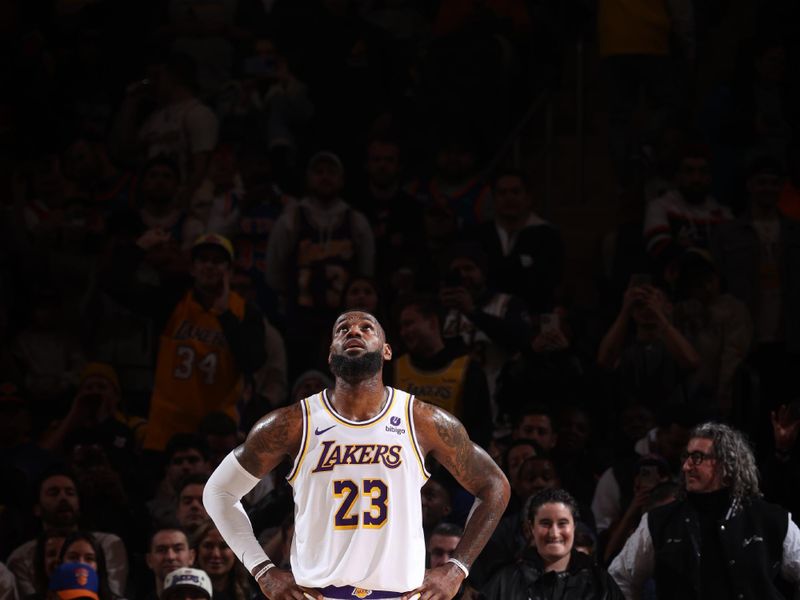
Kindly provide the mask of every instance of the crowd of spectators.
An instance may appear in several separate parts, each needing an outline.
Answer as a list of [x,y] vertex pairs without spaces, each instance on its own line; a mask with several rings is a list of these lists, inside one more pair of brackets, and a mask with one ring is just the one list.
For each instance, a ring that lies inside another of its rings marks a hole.
[[[622,597],[605,569],[631,540],[642,544],[641,516],[682,496],[687,465],[702,466],[704,457],[684,456],[693,426],[721,421],[745,433],[753,446],[765,498],[800,516],[800,148],[800,15],[795,2],[754,2],[754,17],[725,83],[706,90],[695,68],[715,52],[712,29],[725,19],[728,2],[599,0],[595,3],[337,0],[116,0],[35,2],[3,0],[7,90],[0,101],[3,145],[0,276],[0,600],[89,597],[95,600],[251,600],[259,591],[206,515],[201,496],[207,477],[261,415],[330,386],[327,358],[332,320],[345,309],[367,309],[384,324],[395,354],[384,381],[454,413],[505,471],[513,493],[505,516],[458,597],[527,598],[526,589],[558,596],[546,573],[573,555],[569,573],[608,598]],[[592,202],[636,207],[598,242],[597,274],[582,286],[566,285],[570,253],[558,224],[536,213],[538,185],[524,169],[486,168],[516,121],[541,90],[561,86],[564,49],[577,36],[596,41],[607,98],[609,152],[618,196]],[[473,498],[433,465],[421,497],[430,566],[444,563],[458,541]],[[244,500],[258,538],[276,564],[287,567],[293,529],[292,493],[280,472],[263,480]],[[563,524],[565,554],[546,554],[552,522]],[[594,289],[591,305],[571,292],[577,287]]]

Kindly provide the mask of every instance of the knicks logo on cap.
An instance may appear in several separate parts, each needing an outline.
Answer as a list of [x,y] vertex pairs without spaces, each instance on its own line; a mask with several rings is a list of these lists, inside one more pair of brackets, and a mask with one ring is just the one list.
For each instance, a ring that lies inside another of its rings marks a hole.
[[89,574],[87,570],[83,568],[79,568],[74,571],[75,576],[77,583],[81,586],[86,586],[88,582]]
[[372,590],[369,590],[361,588],[353,588],[353,590],[352,595],[358,598],[365,598],[372,594]]

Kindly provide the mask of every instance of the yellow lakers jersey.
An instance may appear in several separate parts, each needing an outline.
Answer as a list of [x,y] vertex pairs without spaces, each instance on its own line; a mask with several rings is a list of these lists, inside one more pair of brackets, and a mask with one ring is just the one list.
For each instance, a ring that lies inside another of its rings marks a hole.
[[462,418],[462,405],[463,387],[469,360],[468,356],[458,357],[443,368],[437,371],[421,371],[413,366],[409,355],[405,354],[394,362],[394,384],[400,388],[407,390],[416,397],[427,403],[435,405],[446,410],[458,418]]
[[405,392],[387,387],[387,399],[380,413],[368,421],[359,422],[346,419],[335,411],[325,391],[302,401],[304,428],[300,451],[287,478],[293,487],[295,506],[295,531],[291,551],[292,572],[299,585],[316,588],[331,586],[353,586],[363,591],[378,590],[402,592],[414,589],[422,583],[425,569],[425,542],[422,524],[420,489],[429,476],[415,434],[413,416],[414,397]]
[[[144,448],[162,450],[173,433],[194,431],[203,417],[213,411],[223,411],[238,422],[236,405],[242,390],[242,375],[229,348],[217,316],[197,302],[190,291],[176,307],[161,335],[154,390],[152,395]],[[228,307],[241,321],[244,317],[245,301],[238,294],[231,292]]]

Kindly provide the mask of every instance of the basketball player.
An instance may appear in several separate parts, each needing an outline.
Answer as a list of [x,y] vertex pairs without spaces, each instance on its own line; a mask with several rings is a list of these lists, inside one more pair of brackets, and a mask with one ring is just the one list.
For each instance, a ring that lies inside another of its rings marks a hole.
[[[448,600],[456,594],[471,565],[497,525],[509,498],[509,483],[491,458],[469,439],[460,421],[444,410],[418,401],[403,391],[383,386],[382,365],[393,356],[380,323],[369,313],[356,311],[342,313],[335,321],[328,362],[335,377],[335,387],[268,414],[255,425],[244,443],[225,458],[206,485],[204,499],[207,510],[231,548],[252,574],[269,600],[336,599],[354,598]],[[477,500],[461,540],[447,563],[425,572],[425,544],[422,523],[420,489],[429,476],[423,461],[428,454],[438,460]],[[291,551],[291,572],[276,567],[258,544],[239,499],[288,455],[294,462],[288,477],[295,494],[295,531]]]

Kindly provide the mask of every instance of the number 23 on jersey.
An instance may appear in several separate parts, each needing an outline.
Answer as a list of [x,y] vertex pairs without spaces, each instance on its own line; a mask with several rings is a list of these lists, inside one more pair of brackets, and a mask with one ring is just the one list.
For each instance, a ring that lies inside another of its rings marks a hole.
[[[363,479],[360,485],[353,480],[333,480],[333,497],[342,500],[334,517],[334,529],[355,529],[361,526],[368,529],[379,529],[385,525],[388,515],[388,489],[385,483],[379,479]],[[360,513],[353,510],[359,495],[370,497],[370,510]]]

